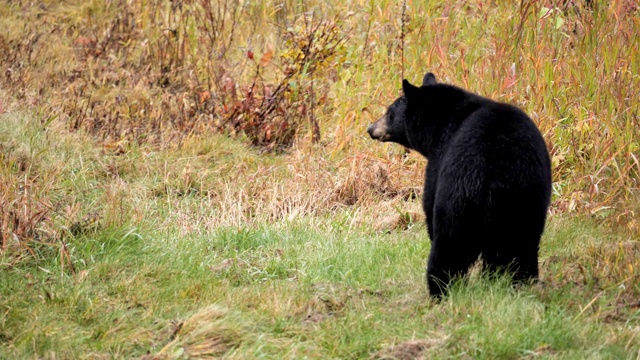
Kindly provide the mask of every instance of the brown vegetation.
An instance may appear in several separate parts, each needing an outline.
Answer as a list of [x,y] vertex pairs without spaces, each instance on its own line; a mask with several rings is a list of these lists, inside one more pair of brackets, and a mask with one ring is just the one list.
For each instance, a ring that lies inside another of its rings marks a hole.
[[[184,149],[217,132],[237,137],[263,151],[286,151],[281,164],[251,166],[241,163],[220,165],[214,170],[206,163],[179,164],[160,175],[169,180],[153,191],[155,195],[195,193],[227,219],[220,222],[231,224],[330,213],[338,207],[357,206],[372,210],[384,202],[392,208],[373,220],[377,223],[406,210],[394,210],[392,205],[419,196],[424,161],[399,149],[370,143],[363,130],[398,93],[401,72],[416,80],[425,70],[434,70],[440,78],[497,99],[516,103],[530,113],[546,136],[554,164],[554,213],[583,213],[638,233],[637,212],[640,143],[638,53],[637,40],[640,28],[637,6],[624,0],[583,6],[578,2],[522,1],[519,8],[506,4],[453,2],[442,5],[409,4],[409,9],[391,4],[325,6],[319,3],[264,2],[252,5],[228,0],[194,0],[177,2],[121,0],[105,2],[46,2],[12,1],[0,5],[0,58],[4,113],[11,106],[34,111],[71,131],[88,132],[112,158],[103,171],[112,178],[126,175],[119,159],[137,145],[153,149]],[[62,227],[115,216],[123,208],[113,205],[114,214],[89,215],[90,210],[77,211],[73,201],[67,201],[68,213],[52,205],[58,174],[27,171],[8,141],[2,145],[2,248],[21,240],[59,242]],[[177,210],[191,229],[197,227],[202,216]],[[48,230],[53,206],[60,219],[57,230]],[[401,226],[402,218],[389,227]]]

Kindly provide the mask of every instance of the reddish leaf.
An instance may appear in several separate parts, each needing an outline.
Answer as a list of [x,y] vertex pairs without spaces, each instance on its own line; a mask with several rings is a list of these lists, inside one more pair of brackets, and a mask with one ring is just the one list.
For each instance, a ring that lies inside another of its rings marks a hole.
[[274,51],[270,50],[263,55],[260,61],[260,66],[264,67],[265,66],[269,63],[272,57]]
[[90,38],[83,36],[79,36],[73,41],[74,45],[79,46],[86,47],[92,45],[95,41]]
[[200,104],[202,104],[211,98],[211,93],[208,91],[197,92],[198,95]]

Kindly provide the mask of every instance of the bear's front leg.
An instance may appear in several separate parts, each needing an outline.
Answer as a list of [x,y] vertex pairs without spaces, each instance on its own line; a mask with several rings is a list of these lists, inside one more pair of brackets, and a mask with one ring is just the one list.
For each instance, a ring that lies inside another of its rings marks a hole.
[[425,174],[426,178],[423,191],[423,196],[422,203],[424,212],[426,217],[427,229],[429,236],[430,240],[433,241],[434,237],[433,212],[435,195],[437,184],[437,165],[435,161],[429,163],[426,169]]

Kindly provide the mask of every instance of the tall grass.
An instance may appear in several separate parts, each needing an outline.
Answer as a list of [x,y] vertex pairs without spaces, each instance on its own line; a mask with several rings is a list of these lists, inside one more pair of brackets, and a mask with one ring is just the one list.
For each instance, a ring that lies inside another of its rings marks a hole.
[[[529,112],[545,134],[552,156],[554,172],[554,212],[578,211],[606,217],[637,231],[635,200],[640,166],[638,159],[638,51],[635,40],[640,32],[636,5],[629,1],[595,2],[588,6],[580,2],[524,1],[519,4],[502,3],[428,2],[391,3],[357,1],[330,7],[313,1],[244,3],[219,0],[202,0],[179,3],[130,1],[51,3],[38,8],[17,1],[2,5],[4,33],[0,37],[6,86],[22,101],[59,116],[69,129],[85,129],[96,134],[107,146],[126,151],[128,142],[152,142],[160,146],[179,146],[190,136],[218,131],[243,135],[254,145],[273,149],[296,140],[300,149],[323,136],[322,145],[328,153],[383,158],[386,147],[371,147],[361,129],[384,111],[384,107],[399,93],[401,74],[416,82],[428,70],[435,72],[441,81],[454,83],[494,99],[515,103]],[[370,172],[366,165],[355,172]],[[412,181],[419,183],[420,171]]]

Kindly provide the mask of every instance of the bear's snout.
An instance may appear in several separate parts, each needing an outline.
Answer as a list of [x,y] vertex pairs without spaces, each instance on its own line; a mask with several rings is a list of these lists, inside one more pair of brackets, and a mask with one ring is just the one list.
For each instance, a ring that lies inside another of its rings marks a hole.
[[369,125],[370,126],[366,129],[372,139],[384,141],[385,139],[388,135],[386,130],[385,121],[384,117]]
[[367,131],[371,138],[374,139],[375,139],[374,134],[375,129],[377,124],[373,123],[368,126]]

